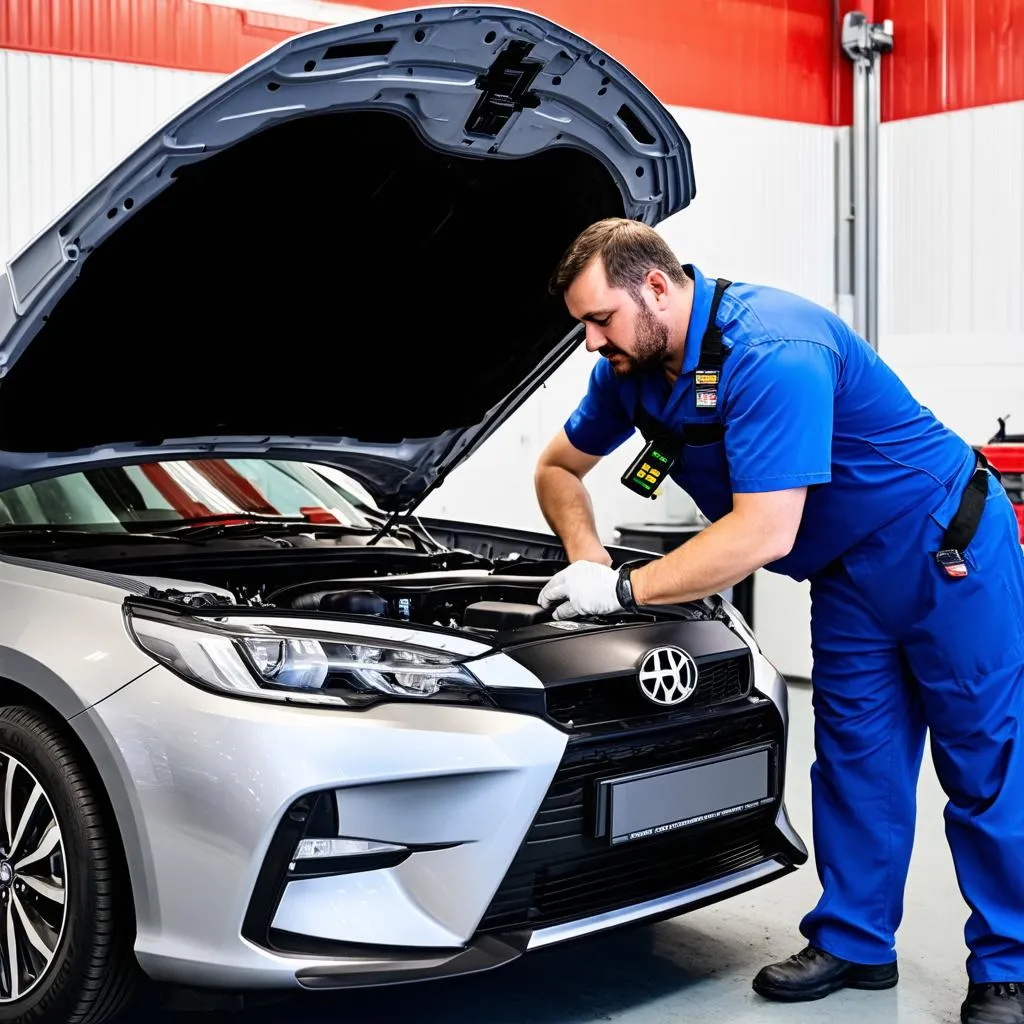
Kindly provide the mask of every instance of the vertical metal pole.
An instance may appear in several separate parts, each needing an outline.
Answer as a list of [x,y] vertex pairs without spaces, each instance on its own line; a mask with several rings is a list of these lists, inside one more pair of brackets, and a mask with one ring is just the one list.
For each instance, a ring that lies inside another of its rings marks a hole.
[[867,75],[866,117],[866,208],[869,214],[866,227],[865,250],[866,298],[865,311],[865,336],[873,348],[878,349],[879,311],[879,146],[880,104],[880,60],[873,59],[871,73]]
[[868,335],[868,224],[870,217],[868,186],[868,127],[865,116],[869,75],[869,62],[859,58],[854,64],[853,122],[851,136],[851,153],[853,165],[852,202],[854,216],[853,223],[853,261],[854,329],[870,342]]
[[852,63],[854,79],[852,141],[853,268],[854,308],[854,328],[874,348],[878,348],[879,304],[878,160],[880,109],[879,57],[891,51],[893,44],[893,25],[888,20],[880,24],[871,24],[862,12],[850,12],[843,18],[841,46]]

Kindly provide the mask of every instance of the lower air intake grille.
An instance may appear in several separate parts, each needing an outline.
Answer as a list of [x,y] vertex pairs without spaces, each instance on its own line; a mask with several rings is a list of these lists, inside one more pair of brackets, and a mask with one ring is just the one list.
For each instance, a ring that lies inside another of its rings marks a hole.
[[[696,722],[586,739],[571,738],[562,762],[530,830],[480,924],[479,932],[540,928],[575,920],[670,894],[756,864],[780,852],[782,846],[773,829],[778,803],[718,820],[615,846],[595,836],[597,780],[709,757],[770,741],[782,745],[781,725],[772,705],[760,705]],[[776,760],[774,794],[782,785]]]

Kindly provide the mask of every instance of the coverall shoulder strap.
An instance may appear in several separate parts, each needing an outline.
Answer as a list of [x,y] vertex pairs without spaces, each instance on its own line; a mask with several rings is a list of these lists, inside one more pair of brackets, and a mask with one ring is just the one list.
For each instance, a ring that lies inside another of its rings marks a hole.
[[[691,424],[683,428],[671,428],[649,413],[638,397],[634,408],[633,419],[636,426],[647,441],[659,444],[662,448],[678,453],[685,444],[709,444],[721,440],[724,435],[724,426],[717,417],[711,422]],[[717,407],[717,390],[720,370],[724,354],[721,331],[715,322],[723,293],[733,283],[727,279],[717,278],[707,326],[702,340],[700,357],[696,378],[699,390],[709,390],[700,387],[702,374],[713,373],[714,377],[712,402],[702,411],[714,411]]]
[[722,278],[717,278],[707,326],[702,342],[699,365],[702,370],[720,369],[723,361],[724,351],[722,340],[722,332],[717,323],[717,314],[722,296],[732,282]]
[[646,440],[667,445],[676,438],[681,442],[681,435],[671,429],[665,424],[650,413],[649,413],[638,397],[633,414],[634,424]]
[[717,278],[707,325],[702,341],[698,363],[694,375],[695,398],[698,412],[705,416],[716,415],[718,407],[718,395],[721,378],[721,369],[724,356],[723,335],[716,321],[719,306],[722,296],[731,283],[727,279]]

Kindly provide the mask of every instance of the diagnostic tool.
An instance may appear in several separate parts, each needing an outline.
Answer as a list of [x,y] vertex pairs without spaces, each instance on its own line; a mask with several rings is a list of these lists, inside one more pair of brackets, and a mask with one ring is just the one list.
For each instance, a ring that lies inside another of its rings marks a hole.
[[657,443],[652,441],[646,445],[638,457],[630,466],[620,481],[630,490],[644,497],[654,498],[676,459],[665,452]]

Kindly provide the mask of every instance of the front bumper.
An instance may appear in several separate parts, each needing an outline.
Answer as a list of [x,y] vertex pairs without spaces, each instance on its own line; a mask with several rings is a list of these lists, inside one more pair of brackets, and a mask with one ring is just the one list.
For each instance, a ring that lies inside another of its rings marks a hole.
[[531,933],[485,934],[475,936],[463,949],[394,949],[386,960],[374,961],[372,950],[352,950],[352,958],[327,960],[298,970],[296,977],[302,988],[324,989],[366,987],[440,978],[488,970],[508,963],[533,950],[640,922],[648,923],[700,908],[743,893],[792,872],[797,865],[783,858],[771,858],[752,867],[739,870],[668,896],[647,901],[614,911],[582,918],[569,924],[542,928]]
[[[583,751],[564,731],[539,718],[507,711],[397,704],[360,712],[276,706],[206,693],[159,666],[81,716],[76,724],[97,761],[123,835],[137,908],[137,958],[152,978],[183,984],[241,989],[378,985],[488,969],[545,946],[637,921],[653,920],[718,901],[786,874],[807,857],[781,802],[787,720],[784,682],[759,660],[753,701],[726,714],[700,715],[704,751],[771,738],[779,753],[778,799],[772,806],[616,851],[593,850],[583,805],[562,815],[553,857],[538,854],[577,762],[605,764],[600,741]],[[409,847],[399,862],[316,877],[290,874],[295,841],[305,835],[323,836],[325,803],[335,808],[331,834]],[[689,726],[676,726],[673,761],[684,755]],[[638,741],[650,764],[665,736]]]

